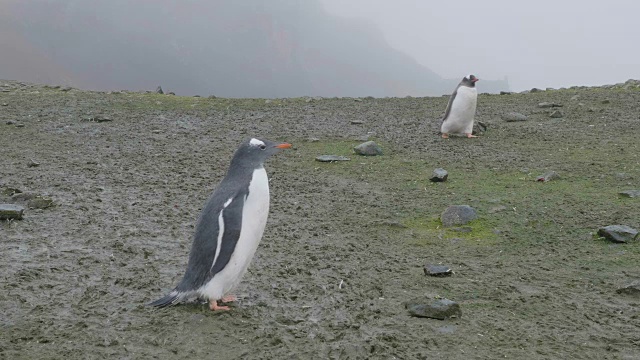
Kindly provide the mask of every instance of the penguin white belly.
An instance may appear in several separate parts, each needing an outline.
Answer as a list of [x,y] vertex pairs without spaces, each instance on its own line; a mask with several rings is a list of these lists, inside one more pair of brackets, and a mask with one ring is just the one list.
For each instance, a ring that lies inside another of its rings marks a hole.
[[245,201],[242,214],[242,226],[238,241],[227,265],[210,280],[200,291],[201,295],[208,299],[220,299],[238,285],[249,266],[262,237],[266,225],[269,209],[269,187],[268,178],[265,168],[255,169],[249,187],[249,194]]
[[476,110],[477,100],[477,89],[464,86],[458,88],[456,96],[452,103],[447,119],[443,122],[441,130],[442,133],[471,133],[473,128],[473,122]]

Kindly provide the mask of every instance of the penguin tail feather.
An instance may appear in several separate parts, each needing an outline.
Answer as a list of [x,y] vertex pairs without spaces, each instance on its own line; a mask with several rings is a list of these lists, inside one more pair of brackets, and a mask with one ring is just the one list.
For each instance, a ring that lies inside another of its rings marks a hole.
[[152,302],[145,304],[148,306],[158,307],[161,308],[175,305],[179,303],[183,298],[185,294],[180,292],[175,289],[165,296],[159,299]]

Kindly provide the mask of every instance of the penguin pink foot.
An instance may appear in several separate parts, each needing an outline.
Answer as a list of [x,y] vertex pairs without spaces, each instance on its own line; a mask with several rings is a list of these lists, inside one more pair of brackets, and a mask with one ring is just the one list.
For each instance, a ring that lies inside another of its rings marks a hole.
[[444,133],[442,133],[442,138],[444,139],[448,139],[449,138],[448,134]]
[[477,138],[477,136],[470,133],[467,133],[465,134],[467,138]]
[[227,311],[231,309],[227,306],[220,306],[217,304],[217,300],[210,300],[209,304],[210,310],[215,311]]

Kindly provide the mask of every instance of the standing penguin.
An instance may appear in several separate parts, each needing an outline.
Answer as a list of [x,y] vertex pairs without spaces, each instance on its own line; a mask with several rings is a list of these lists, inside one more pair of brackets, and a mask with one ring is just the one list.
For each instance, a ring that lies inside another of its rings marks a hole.
[[218,300],[225,302],[234,301],[235,297],[228,294],[240,281],[247,269],[261,240],[267,220],[270,200],[268,177],[263,165],[268,158],[282,149],[286,149],[292,146],[287,143],[278,144],[267,140],[252,138],[243,142],[234,154],[226,175],[217,188],[205,203],[196,225],[192,246],[186,271],[180,283],[166,296],[148,304],[152,306],[163,307],[177,304],[183,300],[196,295],[209,301],[210,310],[230,310],[227,306],[218,306]]
[[450,97],[442,123],[441,128],[442,138],[448,138],[449,133],[464,133],[468,138],[477,137],[472,135],[473,125],[477,102],[477,90],[474,84],[480,80],[473,75],[469,75],[468,77],[464,77]]

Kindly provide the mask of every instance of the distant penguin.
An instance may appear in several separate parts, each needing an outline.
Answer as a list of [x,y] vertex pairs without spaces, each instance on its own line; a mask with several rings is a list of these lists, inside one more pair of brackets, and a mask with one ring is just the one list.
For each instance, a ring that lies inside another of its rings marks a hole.
[[469,75],[468,77],[464,77],[450,97],[442,123],[441,128],[442,138],[448,138],[450,133],[464,133],[468,138],[477,137],[472,134],[474,118],[476,110],[477,100],[477,90],[474,84],[480,80],[473,75]]
[[234,155],[226,175],[217,188],[205,203],[197,223],[186,271],[180,283],[166,296],[147,305],[161,307],[174,305],[188,298],[197,296],[208,301],[211,310],[229,310],[228,306],[220,306],[217,301],[227,302],[234,301],[235,297],[229,293],[239,284],[249,265],[261,240],[268,216],[270,198],[268,177],[263,165],[268,158],[282,149],[291,148],[289,143],[276,143],[266,140],[251,138],[241,144]]

